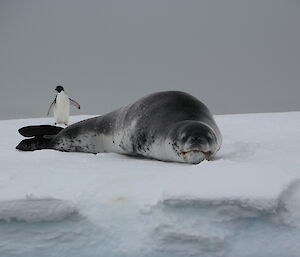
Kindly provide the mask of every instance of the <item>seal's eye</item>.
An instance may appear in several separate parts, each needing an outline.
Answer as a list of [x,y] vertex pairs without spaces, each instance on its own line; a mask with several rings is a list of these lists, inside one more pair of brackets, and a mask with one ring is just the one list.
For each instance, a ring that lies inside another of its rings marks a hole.
[[186,134],[182,134],[181,139],[183,140],[181,141],[186,141],[188,137],[187,136]]
[[212,141],[213,137],[214,138],[212,133],[210,132],[208,132],[206,136],[206,137],[209,142]]

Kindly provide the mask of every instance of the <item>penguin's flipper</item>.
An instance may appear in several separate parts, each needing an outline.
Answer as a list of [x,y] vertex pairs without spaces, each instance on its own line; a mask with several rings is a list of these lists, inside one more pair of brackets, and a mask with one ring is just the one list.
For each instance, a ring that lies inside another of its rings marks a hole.
[[56,102],[56,97],[53,102],[51,104],[48,110],[47,115],[48,116],[50,112],[51,109]]
[[74,100],[70,98],[69,99],[70,103],[79,109],[80,109],[80,105]]
[[47,138],[39,137],[33,137],[35,138],[26,139],[22,140],[16,147],[16,149],[23,151],[32,151],[44,149],[52,149],[52,143],[51,139]]
[[25,137],[41,137],[46,135],[50,135],[49,136],[58,134],[63,128],[62,127],[47,125],[38,125],[34,126],[29,126],[23,127],[18,130],[21,135]]

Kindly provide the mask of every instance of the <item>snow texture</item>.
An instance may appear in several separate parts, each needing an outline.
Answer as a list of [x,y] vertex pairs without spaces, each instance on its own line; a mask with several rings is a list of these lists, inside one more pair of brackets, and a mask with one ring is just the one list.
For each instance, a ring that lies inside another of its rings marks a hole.
[[[109,153],[99,154],[67,153],[50,150],[30,152],[20,152],[14,149],[22,138],[17,131],[21,126],[44,124],[51,124],[52,120],[43,118],[35,119],[0,121],[0,158],[1,162],[0,179],[0,257],[36,257],[45,256],[58,257],[63,256],[82,257],[108,256],[119,257],[185,257],[190,256],[271,257],[300,257],[300,160],[299,156],[300,140],[300,112],[286,113],[230,115],[215,116],[223,136],[223,145],[213,161],[205,161],[197,165],[162,162]],[[72,116],[70,122],[74,122],[91,116]]]

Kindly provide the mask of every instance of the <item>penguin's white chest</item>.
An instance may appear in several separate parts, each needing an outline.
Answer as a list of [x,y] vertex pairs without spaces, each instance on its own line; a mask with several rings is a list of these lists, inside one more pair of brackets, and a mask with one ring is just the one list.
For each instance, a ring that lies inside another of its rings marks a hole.
[[67,125],[68,123],[69,118],[70,102],[68,97],[63,91],[59,93],[58,93],[56,98],[56,102],[53,109],[54,115],[55,123],[59,124],[63,124]]

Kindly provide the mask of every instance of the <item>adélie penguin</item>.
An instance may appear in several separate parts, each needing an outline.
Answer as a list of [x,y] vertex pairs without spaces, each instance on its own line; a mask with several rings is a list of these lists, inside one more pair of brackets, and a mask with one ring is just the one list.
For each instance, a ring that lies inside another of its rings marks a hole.
[[68,125],[70,108],[70,103],[79,109],[80,109],[80,105],[74,100],[68,97],[64,90],[64,88],[60,85],[59,85],[54,89],[58,92],[55,98],[51,104],[48,110],[47,114],[48,116],[52,107],[53,107],[54,118],[55,120],[55,125],[57,124],[61,124]]

